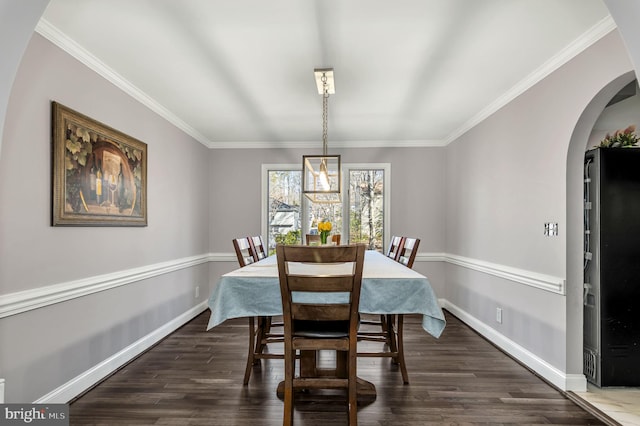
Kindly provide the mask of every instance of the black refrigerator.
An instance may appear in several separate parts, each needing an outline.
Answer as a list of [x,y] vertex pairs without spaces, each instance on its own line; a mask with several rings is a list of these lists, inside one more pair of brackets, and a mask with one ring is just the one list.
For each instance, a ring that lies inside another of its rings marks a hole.
[[584,205],[585,234],[584,239],[584,373],[588,380],[599,387],[628,386],[640,386],[640,148],[595,148],[585,154]]

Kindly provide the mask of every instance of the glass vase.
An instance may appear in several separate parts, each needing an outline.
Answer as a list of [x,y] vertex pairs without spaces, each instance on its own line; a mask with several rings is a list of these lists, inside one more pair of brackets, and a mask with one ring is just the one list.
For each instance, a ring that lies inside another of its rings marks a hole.
[[327,240],[329,233],[328,231],[321,231],[320,236],[322,246],[327,244]]

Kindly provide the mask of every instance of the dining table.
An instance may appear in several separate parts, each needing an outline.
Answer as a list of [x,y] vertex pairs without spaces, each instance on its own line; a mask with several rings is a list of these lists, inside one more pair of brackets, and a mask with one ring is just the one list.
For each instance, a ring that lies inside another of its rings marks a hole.
[[[403,265],[375,250],[367,250],[365,253],[359,309],[360,314],[391,315],[422,314],[422,329],[436,338],[440,336],[446,325],[445,318],[428,278],[418,272]],[[271,255],[257,262],[234,270],[221,276],[208,301],[211,314],[207,327],[208,331],[229,319],[247,317],[270,317],[282,315],[282,304],[276,255]],[[375,386],[370,382],[359,380],[358,389],[359,399],[375,398]],[[341,297],[340,294],[324,293],[321,297],[325,298]],[[321,299],[312,302],[322,303]]]

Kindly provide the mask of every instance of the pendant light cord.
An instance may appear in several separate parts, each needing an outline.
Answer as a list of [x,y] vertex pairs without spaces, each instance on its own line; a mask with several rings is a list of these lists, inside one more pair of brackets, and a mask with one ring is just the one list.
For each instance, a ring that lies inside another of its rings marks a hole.
[[327,137],[328,129],[328,106],[329,90],[327,82],[327,78],[326,74],[322,74],[322,79],[324,92],[323,95],[323,109],[322,113],[323,117],[322,128],[323,132],[322,136],[323,146],[323,155],[327,157],[328,147]]

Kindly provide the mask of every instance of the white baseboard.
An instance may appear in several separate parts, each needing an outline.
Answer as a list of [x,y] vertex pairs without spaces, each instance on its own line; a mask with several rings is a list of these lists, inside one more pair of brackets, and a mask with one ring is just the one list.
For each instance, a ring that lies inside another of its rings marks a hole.
[[445,299],[439,299],[441,307],[448,310],[454,315],[509,355],[525,365],[547,381],[563,391],[586,391],[586,377],[582,374],[566,374],[526,349],[460,308]]
[[35,401],[33,403],[67,403],[81,394],[151,347],[208,308],[206,300],[145,336],[93,367]]
[[[145,351],[208,308],[205,301],[165,324],[97,365],[93,367],[35,401],[33,403],[67,403],[90,388]],[[571,391],[582,392],[586,391],[586,377],[581,374],[569,374],[564,373],[463,310],[445,299],[439,299],[440,305],[515,359],[521,362],[556,387],[564,391]],[[2,397],[4,384],[0,382],[0,397]]]
[[[98,292],[183,269],[210,262],[236,262],[234,253],[208,253],[117,272],[0,296],[0,318],[13,315]],[[66,402],[80,394],[201,312],[207,309],[206,301],[131,345],[127,348],[41,398],[36,402]],[[586,391],[586,378],[582,375],[567,375],[544,361],[456,306],[445,300],[441,304],[503,350],[561,389],[565,390]],[[445,262],[498,276],[514,281],[562,294],[565,282],[560,278],[541,275],[480,261],[442,253],[422,253],[417,256],[417,261],[426,262]],[[0,392],[5,388],[0,383]]]

